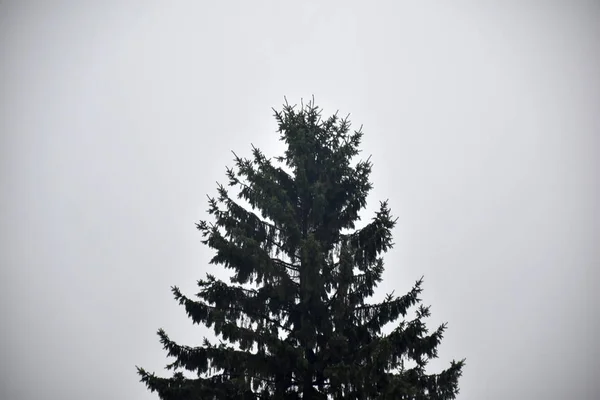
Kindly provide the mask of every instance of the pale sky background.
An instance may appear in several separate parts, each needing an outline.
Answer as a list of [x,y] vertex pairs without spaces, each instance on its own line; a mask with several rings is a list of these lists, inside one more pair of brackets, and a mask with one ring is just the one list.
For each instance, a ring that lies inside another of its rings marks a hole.
[[431,372],[446,366],[451,359],[467,358],[459,399],[600,399],[599,291],[600,230],[600,3],[579,1],[412,2],[402,1],[236,1],[14,1],[0,1],[0,222],[0,400],[59,399],[158,399],[138,381],[135,364],[161,374],[168,361],[155,333],[160,326],[182,344],[197,345],[210,331],[192,324],[170,293],[171,284],[191,295],[206,272],[220,273],[206,263],[213,253],[201,244],[194,223],[206,216],[206,194],[215,194],[215,181],[225,182],[225,165],[233,165],[230,150],[248,156],[252,142],[271,156],[281,152],[271,107],[280,108],[285,95],[293,104],[314,94],[325,115],[349,112],[356,128],[364,124],[364,157],[372,153],[374,189],[365,218],[386,197],[399,221],[395,234],[396,248],[386,256],[386,275],[377,297],[394,289],[401,294],[425,274],[424,303],[432,305],[431,329],[446,320],[450,325]]

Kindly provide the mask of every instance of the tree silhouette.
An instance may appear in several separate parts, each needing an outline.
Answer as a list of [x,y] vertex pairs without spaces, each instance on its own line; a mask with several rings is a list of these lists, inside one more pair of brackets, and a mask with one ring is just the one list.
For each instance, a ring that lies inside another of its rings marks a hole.
[[[361,129],[351,132],[349,119],[334,115],[322,121],[320,109],[312,102],[297,109],[286,102],[282,111],[274,111],[279,133],[287,148],[281,157],[269,158],[253,146],[251,160],[235,156],[235,168],[227,169],[229,187],[237,189],[237,199],[219,184],[217,197],[209,199],[209,212],[214,222],[201,221],[196,225],[203,235],[203,242],[216,252],[211,262],[233,271],[228,284],[210,274],[198,282],[200,290],[196,299],[189,298],[174,286],[171,291],[193,322],[211,327],[220,339],[218,345],[205,339],[201,347],[188,347],[173,342],[162,329],[157,332],[165,349],[174,360],[167,368],[175,371],[170,378],[159,377],[138,367],[141,380],[163,400],[206,399],[454,399],[465,360],[451,362],[449,368],[438,374],[429,374],[424,370],[428,360],[435,358],[446,324],[429,333],[423,321],[430,313],[421,303],[422,279],[418,280],[410,291],[402,296],[387,295],[382,303],[370,304],[364,300],[372,296],[384,270],[382,255],[393,247],[391,232],[395,224],[386,201],[382,203],[370,222],[358,230],[355,226],[372,186],[369,180],[372,165],[368,159],[355,162],[363,134]],[[396,327],[390,334],[382,334],[382,327],[396,321]],[[415,307],[417,318],[406,320],[408,309]],[[194,372],[194,378],[184,377],[182,370]]]

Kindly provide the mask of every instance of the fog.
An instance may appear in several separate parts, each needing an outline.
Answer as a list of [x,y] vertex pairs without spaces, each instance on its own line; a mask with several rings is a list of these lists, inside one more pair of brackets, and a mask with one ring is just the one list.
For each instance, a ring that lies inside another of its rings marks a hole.
[[220,275],[219,268],[207,264],[213,252],[202,244],[194,223],[206,216],[206,194],[215,195],[216,181],[226,183],[225,166],[233,166],[231,150],[249,156],[252,143],[273,157],[282,152],[271,107],[280,108],[285,95],[291,104],[314,97],[324,114],[350,114],[355,128],[364,125],[363,156],[372,155],[374,187],[364,216],[369,219],[379,200],[387,199],[398,222],[394,232],[395,247],[386,257],[386,271],[376,299],[391,291],[404,292],[424,274],[423,301],[432,306],[431,329],[446,320],[449,327],[430,372],[446,367],[452,359],[467,358],[458,399],[598,399],[600,387],[598,288],[600,251],[600,2],[536,2],[523,0],[488,2],[345,2],[43,1],[0,1],[0,318],[0,398],[8,400],[49,399],[158,399],[140,383],[134,365],[165,375],[168,361],[155,333],[162,326],[174,340],[193,346],[213,332],[193,325],[171,296],[170,285],[178,285],[184,293],[195,294],[195,282],[209,272]]

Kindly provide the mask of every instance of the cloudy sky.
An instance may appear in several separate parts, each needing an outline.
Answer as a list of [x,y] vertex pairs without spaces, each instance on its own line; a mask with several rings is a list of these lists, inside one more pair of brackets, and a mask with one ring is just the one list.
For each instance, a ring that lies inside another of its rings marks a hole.
[[212,253],[202,245],[194,224],[206,215],[206,194],[214,194],[215,181],[225,182],[225,167],[232,164],[231,150],[249,156],[251,142],[273,156],[281,151],[271,107],[279,108],[285,95],[293,104],[313,96],[327,115],[339,110],[365,131],[364,154],[372,154],[374,191],[365,218],[386,197],[399,221],[395,234],[396,247],[386,258],[387,272],[377,298],[392,290],[400,293],[425,274],[424,301],[432,306],[431,328],[447,320],[449,328],[431,372],[444,368],[451,359],[467,358],[460,399],[596,399],[600,390],[600,363],[598,295],[600,248],[600,3],[579,1],[414,2],[152,1],[14,1],[0,1],[0,318],[0,398],[8,400],[51,399],[154,399],[136,377],[135,364],[160,373],[168,361],[155,333],[160,326],[181,343],[196,345],[210,331],[192,324],[171,296],[171,284],[193,294],[196,280],[212,269],[206,264]]

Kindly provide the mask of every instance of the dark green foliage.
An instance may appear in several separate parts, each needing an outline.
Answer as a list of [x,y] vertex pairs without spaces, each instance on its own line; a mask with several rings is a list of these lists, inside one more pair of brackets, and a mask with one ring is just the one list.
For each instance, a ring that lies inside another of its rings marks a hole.
[[[284,156],[270,160],[254,146],[252,159],[235,158],[235,168],[226,170],[230,187],[237,188],[237,201],[224,186],[218,186],[218,197],[209,199],[209,212],[215,220],[212,224],[204,221],[197,224],[206,244],[216,252],[211,261],[233,271],[229,284],[209,275],[198,283],[200,290],[197,301],[187,297],[175,287],[171,290],[193,322],[211,327],[221,340],[215,345],[205,339],[203,346],[195,348],[175,344],[162,329],[158,332],[162,345],[175,361],[167,367],[175,371],[171,378],[161,378],[137,368],[143,382],[163,400],[221,399],[454,399],[458,391],[458,382],[464,362],[452,362],[449,368],[439,374],[426,374],[426,362],[435,356],[446,325],[429,333],[422,320],[429,316],[429,309],[420,304],[421,280],[417,281],[412,290],[403,296],[388,295],[380,305],[365,302],[381,279],[383,268],[382,255],[393,246],[391,234],[394,224],[387,202],[383,202],[371,222],[362,228],[354,228],[371,187],[369,180],[371,165],[369,160],[352,163],[358,153],[362,134],[361,130],[350,133],[349,121],[335,116],[321,121],[319,108],[310,103],[298,110],[286,104],[281,112],[275,112],[281,138],[287,146]],[[385,325],[403,317],[391,333],[384,335],[380,330]],[[416,307],[416,319],[405,320],[410,307]],[[181,369],[195,373],[195,380],[183,376]]]

